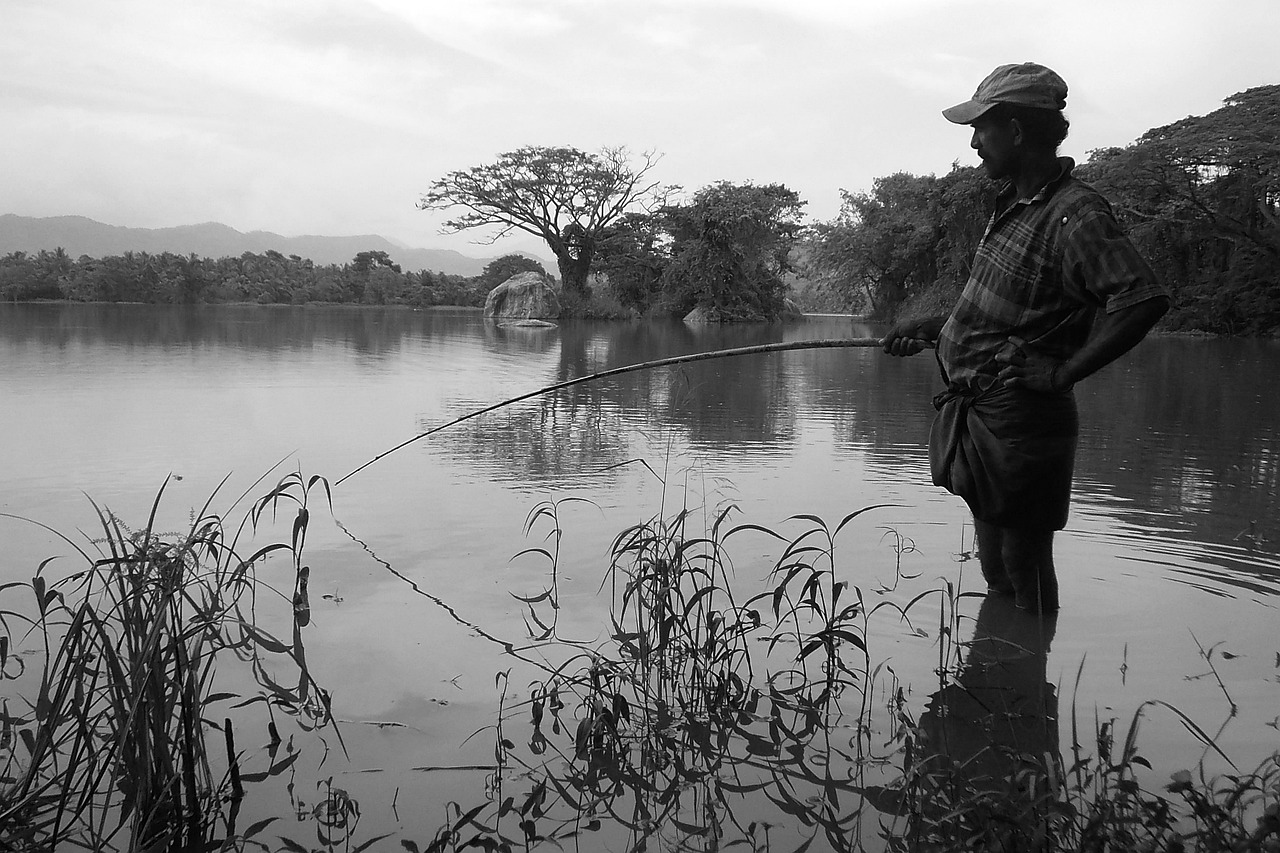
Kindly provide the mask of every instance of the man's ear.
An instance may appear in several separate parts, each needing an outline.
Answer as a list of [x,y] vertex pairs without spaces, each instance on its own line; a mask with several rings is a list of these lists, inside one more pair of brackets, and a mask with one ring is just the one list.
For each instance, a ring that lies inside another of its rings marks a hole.
[[1011,117],[1010,122],[1012,133],[1012,140],[1014,145],[1020,145],[1025,139],[1022,126],[1019,119]]

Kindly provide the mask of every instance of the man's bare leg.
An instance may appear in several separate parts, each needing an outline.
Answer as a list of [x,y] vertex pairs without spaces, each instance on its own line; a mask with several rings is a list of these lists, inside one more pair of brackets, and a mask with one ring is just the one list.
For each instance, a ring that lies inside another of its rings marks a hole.
[[1003,528],[989,523],[974,519],[980,567],[987,586],[988,595],[1013,595],[1015,591],[1012,579],[1006,569],[1003,554]]
[[1036,613],[1057,611],[1059,607],[1058,585],[1052,551],[1053,530],[1045,530],[1003,527],[975,520],[980,562],[989,592],[997,594],[1014,594],[1017,605],[1022,609]]

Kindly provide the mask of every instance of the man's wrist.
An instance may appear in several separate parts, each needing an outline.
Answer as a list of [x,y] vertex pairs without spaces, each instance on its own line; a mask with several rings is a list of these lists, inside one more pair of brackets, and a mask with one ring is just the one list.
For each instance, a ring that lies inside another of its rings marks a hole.
[[1073,384],[1065,375],[1065,364],[1058,364],[1051,370],[1049,378],[1049,386],[1051,391],[1055,393],[1061,393],[1070,390]]

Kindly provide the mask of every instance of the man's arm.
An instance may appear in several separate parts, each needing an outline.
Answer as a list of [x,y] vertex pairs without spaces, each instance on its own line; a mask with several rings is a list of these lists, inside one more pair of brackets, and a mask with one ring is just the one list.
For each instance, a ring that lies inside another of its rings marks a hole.
[[1049,393],[1057,393],[1084,379],[1114,361],[1139,343],[1170,307],[1168,297],[1158,296],[1105,315],[1098,319],[1085,345],[1072,358],[1060,363],[1034,355],[1028,356],[1022,353],[1001,354],[995,359],[1006,365],[998,376],[1009,387],[1022,388]]

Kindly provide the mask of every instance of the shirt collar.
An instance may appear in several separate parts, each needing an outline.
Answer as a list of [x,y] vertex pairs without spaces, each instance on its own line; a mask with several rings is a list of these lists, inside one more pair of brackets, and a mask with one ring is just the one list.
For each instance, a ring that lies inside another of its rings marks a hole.
[[1061,156],[1057,158],[1058,172],[1029,199],[1013,198],[1016,189],[1012,181],[1005,180],[999,192],[998,197],[1010,205],[1015,202],[1025,203],[1029,204],[1043,201],[1049,197],[1063,180],[1070,176],[1076,164],[1072,157]]

